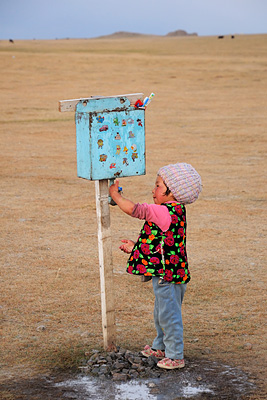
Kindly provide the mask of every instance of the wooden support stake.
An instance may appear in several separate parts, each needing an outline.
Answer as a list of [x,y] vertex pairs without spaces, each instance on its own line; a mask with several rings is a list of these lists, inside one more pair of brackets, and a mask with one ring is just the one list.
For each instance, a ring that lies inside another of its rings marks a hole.
[[115,345],[116,336],[115,317],[114,303],[113,282],[112,244],[111,243],[110,216],[109,205],[108,200],[109,192],[108,179],[97,181],[95,181],[96,205],[98,228],[98,244],[99,256],[100,278],[101,300],[102,322],[104,345],[104,349],[112,349]]

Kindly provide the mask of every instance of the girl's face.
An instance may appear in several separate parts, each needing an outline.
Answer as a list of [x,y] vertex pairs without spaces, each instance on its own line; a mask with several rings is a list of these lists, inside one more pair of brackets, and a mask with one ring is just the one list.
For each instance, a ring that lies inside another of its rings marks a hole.
[[152,192],[153,196],[154,203],[156,204],[160,204],[164,203],[168,201],[176,201],[171,192],[167,195],[165,193],[167,189],[167,188],[163,180],[160,176],[157,176],[156,182],[155,183],[155,187]]

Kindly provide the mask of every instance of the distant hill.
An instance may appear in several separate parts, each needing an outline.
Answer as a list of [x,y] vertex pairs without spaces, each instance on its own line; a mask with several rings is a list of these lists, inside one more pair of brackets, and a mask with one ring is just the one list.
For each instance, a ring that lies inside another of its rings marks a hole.
[[97,37],[100,38],[134,38],[150,36],[158,36],[156,35],[151,35],[136,33],[123,31],[119,31],[112,34],[101,36]]
[[187,33],[186,31],[182,30],[178,30],[171,32],[165,35],[168,36],[173,36],[171,37],[176,36],[174,37],[179,36],[198,36],[198,34],[196,33]]
[[121,31],[113,33],[108,35],[100,36],[97,38],[132,38],[149,37],[153,36],[154,37],[174,37],[193,36],[198,36],[198,34],[196,33],[187,33],[186,31],[182,30],[177,30],[164,35],[160,35],[146,34],[129,32],[125,31]]

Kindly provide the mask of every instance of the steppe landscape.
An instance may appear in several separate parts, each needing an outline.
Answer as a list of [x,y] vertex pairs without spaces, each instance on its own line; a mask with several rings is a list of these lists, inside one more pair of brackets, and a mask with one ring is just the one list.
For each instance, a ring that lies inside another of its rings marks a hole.
[[[62,113],[58,111],[58,100],[137,93],[156,94],[146,111],[146,175],[120,179],[124,195],[136,202],[152,202],[151,192],[158,169],[163,165],[179,162],[190,162],[202,176],[203,191],[198,202],[187,207],[188,229],[188,253],[192,278],[185,297],[183,309],[185,348],[185,358],[200,364],[208,360],[242,369],[256,388],[239,399],[266,399],[266,150],[267,110],[267,35],[236,35],[234,39],[227,35],[222,41],[215,37],[143,37],[40,41],[0,41],[1,132],[1,337],[1,361],[0,377],[3,399],[40,399],[49,397],[21,395],[19,385],[56,371],[77,371],[85,352],[103,347],[97,239],[97,229],[94,182],[76,178],[76,140],[74,112]],[[152,341],[154,334],[152,285],[125,273],[127,256],[118,249],[121,238],[137,238],[142,222],[121,213],[117,207],[110,207],[116,307],[117,345],[136,351]]]

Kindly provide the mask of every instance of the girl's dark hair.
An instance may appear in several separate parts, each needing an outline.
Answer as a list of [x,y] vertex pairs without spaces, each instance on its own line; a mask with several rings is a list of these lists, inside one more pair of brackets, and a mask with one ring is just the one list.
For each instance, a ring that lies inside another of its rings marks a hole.
[[167,185],[165,183],[166,188],[167,188],[164,194],[164,195],[168,196],[171,192]]
[[[164,185],[166,186],[166,190],[164,194],[164,195],[168,196],[171,192],[170,190],[164,181],[163,179]],[[158,176],[160,176],[159,174]]]

